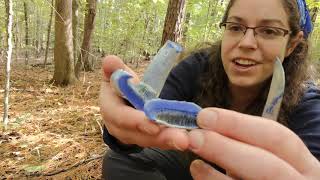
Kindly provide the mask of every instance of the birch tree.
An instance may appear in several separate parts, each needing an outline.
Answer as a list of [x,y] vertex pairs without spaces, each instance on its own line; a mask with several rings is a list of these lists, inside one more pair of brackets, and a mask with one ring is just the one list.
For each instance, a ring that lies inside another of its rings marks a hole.
[[4,127],[7,128],[8,121],[9,121],[8,117],[9,101],[10,81],[11,60],[12,56],[12,50],[13,46],[12,41],[12,34],[13,14],[13,5],[12,0],[5,0],[5,4],[7,17],[7,30],[6,28],[7,36],[7,51],[6,56],[7,54],[6,63],[6,78],[5,85],[4,104],[4,114],[3,119]]

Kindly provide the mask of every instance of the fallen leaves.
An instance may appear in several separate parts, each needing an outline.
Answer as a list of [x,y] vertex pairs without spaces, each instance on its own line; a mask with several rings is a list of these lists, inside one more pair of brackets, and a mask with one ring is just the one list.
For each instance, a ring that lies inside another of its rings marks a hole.
[[[101,178],[101,155],[105,152],[107,148],[103,142],[101,137],[102,125],[98,104],[98,96],[101,78],[99,70],[94,72],[85,74],[86,80],[69,87],[56,87],[49,84],[50,71],[45,71],[41,68],[36,68],[28,69],[23,66],[17,66],[12,68],[12,76],[10,94],[9,126],[7,131],[0,130],[0,179],[7,178],[13,178],[17,179],[29,177],[32,175],[49,175],[54,178],[79,178],[92,177]],[[4,79],[0,77],[0,87],[4,86]],[[3,90],[0,89],[0,99],[3,99]],[[0,109],[4,109],[1,102]],[[100,157],[95,159],[91,157]]]
[[[48,176],[55,179],[89,179],[87,178],[101,179],[101,166],[102,156],[107,149],[102,139],[102,129],[103,125],[98,104],[99,91],[101,80],[101,74],[100,69],[93,72],[87,72],[82,74],[78,83],[72,86],[66,87],[56,87],[49,83],[52,77],[53,71],[52,67],[46,70],[40,67],[27,68],[23,65],[12,65],[11,77],[9,121],[8,131],[4,132],[0,122],[0,179],[12,178],[15,179],[44,176]],[[140,68],[134,70],[141,76],[145,67],[149,62],[140,63]],[[0,78],[0,88],[4,88],[4,78]],[[4,90],[0,89],[0,100],[3,99],[3,94]],[[3,104],[0,102],[0,109],[3,109]],[[0,69],[4,68],[0,64]],[[134,68],[134,65],[128,65]],[[2,110],[0,114],[2,118]]]

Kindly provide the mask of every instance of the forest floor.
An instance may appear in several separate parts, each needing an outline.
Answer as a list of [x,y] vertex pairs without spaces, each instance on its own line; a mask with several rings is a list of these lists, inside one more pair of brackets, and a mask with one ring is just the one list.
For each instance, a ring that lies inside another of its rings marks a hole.
[[[11,72],[11,86],[10,97],[9,124],[8,128],[5,132],[1,124],[0,129],[0,179],[101,179],[101,170],[102,156],[108,148],[103,142],[102,137],[102,119],[99,112],[98,98],[102,74],[98,66],[94,72],[89,72],[83,73],[78,83],[74,85],[66,87],[58,87],[48,84],[53,75],[53,66],[46,69],[39,67],[35,67],[13,64]],[[1,121],[3,116],[4,72],[4,66],[0,65],[1,74],[0,77],[0,98],[1,100],[0,109]],[[140,74],[148,63],[146,60],[137,68],[132,64],[128,64]]]

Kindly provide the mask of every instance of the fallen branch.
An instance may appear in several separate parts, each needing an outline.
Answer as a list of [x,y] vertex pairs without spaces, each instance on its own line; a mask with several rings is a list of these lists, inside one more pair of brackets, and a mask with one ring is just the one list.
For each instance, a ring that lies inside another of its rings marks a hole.
[[75,168],[79,167],[79,166],[90,162],[95,160],[100,159],[104,156],[104,152],[103,154],[95,157],[92,157],[88,159],[83,160],[67,168],[58,170],[58,171],[46,173],[33,173],[28,175],[28,177],[32,177],[47,176],[53,176],[58,174],[63,173]]
[[[10,88],[10,92],[20,92],[18,91],[22,92],[20,91],[25,92],[23,91],[30,92],[37,92],[35,90],[21,89],[14,88]],[[4,89],[0,89],[0,93],[6,92],[5,91]]]

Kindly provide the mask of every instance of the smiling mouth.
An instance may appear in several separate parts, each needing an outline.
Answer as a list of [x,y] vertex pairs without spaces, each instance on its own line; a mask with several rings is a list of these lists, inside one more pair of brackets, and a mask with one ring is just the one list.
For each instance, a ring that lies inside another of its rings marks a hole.
[[244,67],[248,68],[246,67],[251,67],[257,65],[258,63],[254,61],[246,59],[236,59],[232,61],[232,62],[238,66]]

